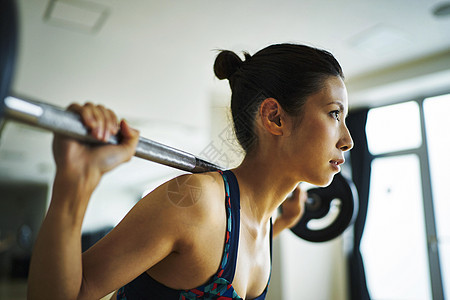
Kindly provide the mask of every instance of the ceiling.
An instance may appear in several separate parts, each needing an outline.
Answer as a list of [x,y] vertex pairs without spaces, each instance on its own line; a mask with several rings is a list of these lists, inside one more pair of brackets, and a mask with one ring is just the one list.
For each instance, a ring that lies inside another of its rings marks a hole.
[[[288,0],[282,1],[255,0],[241,1],[194,0],[188,1],[120,0],[19,0],[20,26],[20,43],[13,92],[64,107],[72,101],[82,102],[87,100],[108,105],[142,131],[142,135],[194,153],[199,153],[210,140],[211,106],[225,106],[229,97],[228,84],[213,77],[212,65],[218,49],[229,49],[241,54],[244,50],[253,53],[269,44],[285,42],[304,43],[329,50],[337,57],[343,67],[349,91],[349,106],[376,105],[402,98],[450,90],[450,16],[434,17],[433,12],[444,0],[387,0],[371,1],[357,0],[325,1]],[[0,177],[4,180],[48,181],[54,170],[50,152],[51,135],[22,125],[8,123],[2,135],[0,146]],[[167,168],[134,161],[119,175],[111,175],[112,179],[125,185],[168,173]]]

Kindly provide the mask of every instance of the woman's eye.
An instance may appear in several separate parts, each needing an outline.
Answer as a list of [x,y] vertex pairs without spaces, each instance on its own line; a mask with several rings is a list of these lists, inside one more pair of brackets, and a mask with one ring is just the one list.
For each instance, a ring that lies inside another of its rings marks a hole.
[[340,121],[340,112],[339,110],[335,110],[335,111],[330,112],[330,115],[335,119],[338,121]]

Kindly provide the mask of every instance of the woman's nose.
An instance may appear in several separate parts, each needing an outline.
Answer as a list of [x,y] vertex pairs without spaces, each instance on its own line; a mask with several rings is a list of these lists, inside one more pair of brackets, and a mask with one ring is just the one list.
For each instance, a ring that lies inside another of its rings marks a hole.
[[348,151],[352,149],[354,145],[354,143],[350,133],[346,125],[344,125],[343,133],[339,147],[342,151]]

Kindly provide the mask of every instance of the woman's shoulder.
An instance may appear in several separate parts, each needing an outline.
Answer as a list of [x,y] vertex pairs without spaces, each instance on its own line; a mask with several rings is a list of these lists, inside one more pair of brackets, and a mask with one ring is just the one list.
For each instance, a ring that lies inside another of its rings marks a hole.
[[178,224],[178,232],[182,235],[179,246],[189,244],[190,248],[195,241],[202,240],[205,235],[215,232],[215,229],[222,230],[224,222],[226,222],[225,197],[225,192],[224,183],[221,174],[217,172],[212,172],[208,173],[186,174],[174,178],[164,184],[166,196],[169,201],[170,210],[178,217],[173,221]]
[[[184,174],[167,181],[148,194],[139,202],[133,210],[139,213],[142,219],[148,222],[152,221],[151,227],[164,228],[166,234],[174,237],[178,244],[184,244],[185,239],[192,240],[191,237],[202,234],[216,227],[219,229],[225,219],[225,193],[223,180],[219,172],[210,172],[212,173],[190,174]],[[149,224],[143,224],[147,229]]]
[[219,209],[223,210],[225,197],[224,184],[221,174],[218,172],[205,172],[207,173],[185,174],[176,177],[166,182],[153,191],[147,197],[152,198],[156,198],[164,208],[173,212],[179,215],[189,214],[193,216],[198,220],[208,216],[213,212]]
[[166,183],[167,195],[170,200],[175,206],[180,207],[203,206],[208,207],[224,195],[223,179],[219,172],[205,172],[207,173],[186,174],[176,177],[168,182]]

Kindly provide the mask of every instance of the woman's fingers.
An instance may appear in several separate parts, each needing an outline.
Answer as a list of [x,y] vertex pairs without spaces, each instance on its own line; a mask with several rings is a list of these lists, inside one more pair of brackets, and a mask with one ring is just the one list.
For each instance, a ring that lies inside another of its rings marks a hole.
[[102,105],[95,105],[90,102],[88,102],[83,105],[75,104],[77,103],[71,104],[68,108],[68,110],[75,112],[79,114],[83,123],[88,129],[91,135],[95,138],[102,141],[107,142],[110,136],[117,134],[119,129],[117,116],[113,111],[107,108]]
[[126,157],[122,160],[126,161],[130,159],[134,154],[136,149],[137,144],[139,140],[139,131],[136,130],[131,128],[128,123],[124,120],[123,119],[120,123],[120,133],[121,137],[119,147],[114,147],[116,148],[120,148],[121,153]]
[[99,137],[102,141],[106,142],[108,141],[110,136],[114,134],[115,129],[117,125],[117,119],[115,113],[101,105],[97,105],[97,106],[93,108],[97,115],[101,130],[100,129]]
[[95,155],[98,159],[96,164],[102,174],[131,159],[135,152],[137,144],[139,140],[139,132],[131,128],[123,119],[120,123],[121,140],[119,145],[107,145],[99,147],[94,150]]
[[301,189],[299,185],[294,189],[294,191],[292,193],[291,197],[289,197],[289,200],[296,201],[300,199],[300,197]]
[[307,196],[307,192],[298,185],[293,191],[291,196],[286,199],[289,201],[290,201],[298,203],[303,204],[306,202]]
[[127,149],[128,155],[128,160],[134,155],[139,139],[139,131],[132,128],[131,128],[125,120],[120,121],[121,136],[122,135],[121,145]]
[[305,205],[308,195],[307,196],[307,191],[305,189],[301,189],[301,187],[299,186],[297,187],[300,191],[299,198],[300,196],[300,202],[304,205]]
[[307,192],[306,190],[301,188],[299,184],[296,189],[298,192],[298,199],[301,209],[301,214],[303,214],[305,210],[306,201],[308,197]]
[[110,109],[106,109],[105,111],[105,115],[106,115],[109,121],[108,124],[108,131],[110,135],[115,135],[117,134],[119,130],[119,126],[118,119],[115,113]]
[[307,197],[307,192],[298,185],[293,191],[291,195],[284,201],[282,205],[283,213],[283,217],[290,220],[293,226],[300,218],[303,214],[305,209],[305,205]]
[[124,120],[119,123],[116,114],[111,110],[102,105],[95,105],[90,102],[88,102],[83,105],[75,104],[77,103],[71,104],[68,108],[68,110],[75,112],[79,114],[83,123],[88,129],[91,134],[97,139],[106,142],[108,141],[111,135],[116,135],[120,129],[122,137],[122,144],[130,143],[130,146],[135,148],[139,136],[139,132],[131,128]]

